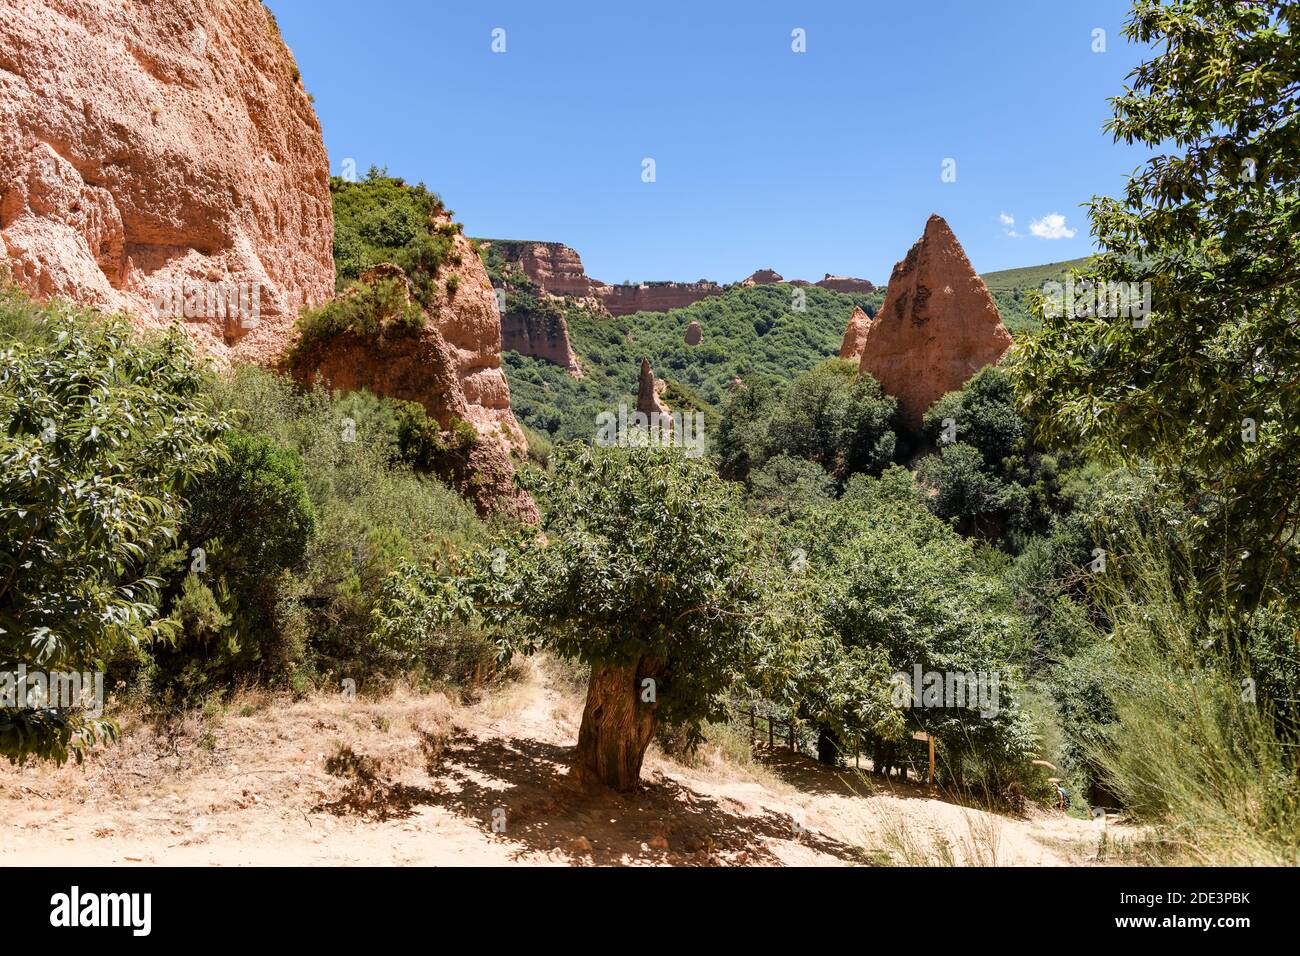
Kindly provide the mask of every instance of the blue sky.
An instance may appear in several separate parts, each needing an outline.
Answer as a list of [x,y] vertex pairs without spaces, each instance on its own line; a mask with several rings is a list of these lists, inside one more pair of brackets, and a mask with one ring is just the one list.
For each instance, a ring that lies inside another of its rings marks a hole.
[[[1117,194],[1146,151],[1113,143],[1101,128],[1140,52],[1120,36],[1128,0],[1033,0],[823,3],[703,2],[498,3],[427,0],[268,0],[315,100],[334,174],[351,158],[362,174],[372,163],[438,191],[472,235],[562,241],[580,251],[589,274],[603,280],[738,280],[761,266],[813,281],[828,272],[884,281],[934,211],[948,219],[979,272],[1078,257],[1093,249],[1082,203],[1095,194]],[[806,53],[792,51],[794,29],[805,30]],[[1093,53],[1094,29],[1105,30],[1106,52]],[[956,160],[956,182],[941,180],[946,159]],[[505,30],[505,53],[491,51],[496,28]],[[642,182],[645,158],[655,160],[655,182]]]

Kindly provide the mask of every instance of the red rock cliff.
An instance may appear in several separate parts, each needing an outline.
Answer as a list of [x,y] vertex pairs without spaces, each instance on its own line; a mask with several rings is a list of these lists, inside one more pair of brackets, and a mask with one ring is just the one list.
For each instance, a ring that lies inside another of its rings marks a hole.
[[893,269],[884,301],[864,339],[860,368],[877,379],[886,393],[898,397],[900,415],[914,427],[919,426],[924,412],[945,393],[961,388],[970,376],[981,367],[998,362],[1013,342],[982,279],[976,274],[949,225],[938,215],[930,216],[922,237]]
[[665,311],[686,306],[705,298],[720,295],[725,291],[724,287],[712,282],[681,283],[673,282],[654,282],[635,285],[600,286],[594,291],[610,314],[618,316],[631,314],[640,311]]
[[[471,423],[480,438],[454,481],[482,514],[508,509],[528,521],[537,521],[537,509],[530,497],[514,488],[511,453],[526,451],[526,440],[510,408],[508,386],[500,366],[500,342],[495,303],[482,262],[462,236],[457,239],[460,264],[448,263],[439,273],[437,298],[418,329],[399,325],[373,337],[346,332],[290,351],[288,371],[301,382],[319,379],[332,388],[347,391],[365,388],[378,395],[418,402],[446,430],[458,419]],[[383,263],[361,277],[362,283],[396,279],[406,287],[405,303],[411,302],[410,288],[400,267]],[[447,278],[456,277],[454,295],[447,292]],[[340,295],[356,294],[351,288]]]
[[[265,359],[280,351],[300,307],[326,299],[333,292],[332,220],[327,161],[318,120],[272,17],[258,0],[0,0],[0,246],[20,284],[37,296],[57,295],[81,303],[130,312],[141,325],[162,325],[179,316],[201,347],[221,360],[239,357]],[[230,309],[230,291],[242,305]]]

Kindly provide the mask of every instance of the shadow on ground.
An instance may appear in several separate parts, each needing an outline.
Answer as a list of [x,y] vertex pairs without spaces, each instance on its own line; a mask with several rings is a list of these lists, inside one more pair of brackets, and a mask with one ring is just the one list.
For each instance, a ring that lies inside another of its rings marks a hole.
[[411,801],[442,807],[483,830],[486,837],[519,845],[518,854],[559,852],[576,864],[620,865],[641,862],[664,862],[676,865],[775,865],[781,862],[768,845],[772,840],[793,841],[850,863],[872,862],[862,850],[798,825],[789,815],[768,811],[753,815],[735,812],[708,794],[701,793],[659,773],[651,773],[637,791],[625,794],[581,788],[572,783],[567,771],[572,749],[521,737],[478,738],[458,732],[426,767],[435,784],[429,788],[402,787],[397,795],[401,813],[411,810]]

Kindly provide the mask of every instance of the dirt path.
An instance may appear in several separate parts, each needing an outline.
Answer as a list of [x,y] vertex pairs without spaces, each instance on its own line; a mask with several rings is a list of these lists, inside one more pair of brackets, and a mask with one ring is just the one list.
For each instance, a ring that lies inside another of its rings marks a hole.
[[319,697],[296,703],[269,696],[240,698],[216,718],[193,717],[165,734],[127,717],[119,745],[96,752],[83,767],[0,769],[0,863],[50,865],[389,865],[612,864],[635,865],[832,865],[895,863],[1075,865],[1092,861],[1099,840],[1096,824],[1044,812],[1021,820],[946,803],[915,784],[878,785],[782,751],[743,767],[706,753],[696,766],[685,767],[652,751],[643,774],[646,785],[634,795],[583,793],[569,784],[567,764],[581,703],[535,666],[525,679],[472,706],[453,705],[440,695],[399,694],[377,701]]

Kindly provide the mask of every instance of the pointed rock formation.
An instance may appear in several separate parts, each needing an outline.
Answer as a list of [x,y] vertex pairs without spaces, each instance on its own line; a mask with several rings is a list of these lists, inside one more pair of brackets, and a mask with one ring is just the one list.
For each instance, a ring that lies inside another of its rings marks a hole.
[[317,117],[273,18],[259,0],[178,0],[124,3],[117,0],[4,0],[0,5],[0,254],[7,255],[15,278],[28,292],[130,313],[139,326],[163,326],[178,318],[200,347],[223,363],[233,358],[268,359],[285,343],[300,308],[326,300],[333,293],[332,217],[328,162]]
[[687,328],[684,337],[685,343],[689,346],[696,346],[702,341],[703,337],[702,328],[698,321],[691,321]]
[[666,383],[662,380],[656,379],[647,358],[642,358],[638,389],[637,411],[649,415],[653,413],[664,415],[669,413],[668,406],[662,402],[661,393]]
[[919,427],[924,412],[943,394],[961,388],[977,369],[998,362],[1013,342],[982,279],[976,274],[950,227],[939,215],[930,216],[923,235],[891,272],[885,300],[867,333],[859,367],[879,381],[884,392],[898,398],[900,415],[910,426]]
[[840,358],[860,360],[865,342],[871,323],[871,319],[861,307],[855,306],[845,331],[840,351]]

